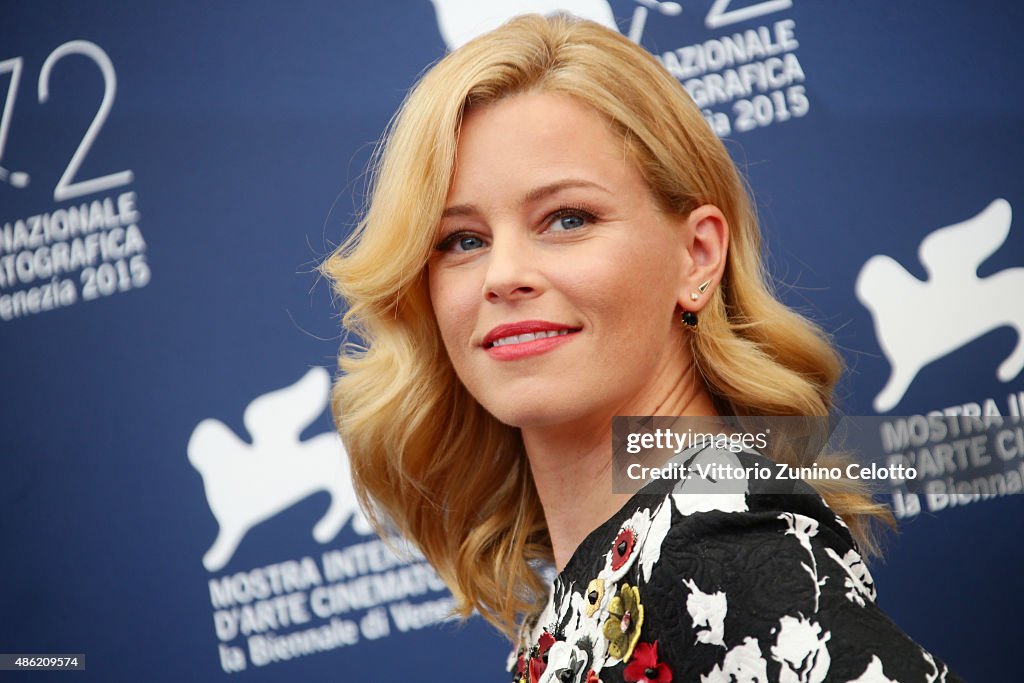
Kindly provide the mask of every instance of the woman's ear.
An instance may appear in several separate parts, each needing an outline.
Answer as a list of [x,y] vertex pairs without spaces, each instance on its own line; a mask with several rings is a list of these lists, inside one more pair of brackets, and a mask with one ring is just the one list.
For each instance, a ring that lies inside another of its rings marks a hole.
[[687,265],[681,274],[678,303],[684,311],[699,312],[704,306],[720,282],[725,268],[729,237],[729,225],[722,211],[714,205],[706,204],[695,209],[686,217],[683,228],[687,253]]

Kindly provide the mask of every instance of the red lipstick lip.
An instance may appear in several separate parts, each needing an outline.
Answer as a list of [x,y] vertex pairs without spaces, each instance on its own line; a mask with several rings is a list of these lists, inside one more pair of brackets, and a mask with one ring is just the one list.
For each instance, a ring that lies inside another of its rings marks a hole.
[[529,320],[500,325],[492,329],[483,339],[482,346],[486,349],[490,349],[496,340],[506,337],[541,332],[567,330],[571,332],[578,332],[581,328],[559,323],[537,320]]

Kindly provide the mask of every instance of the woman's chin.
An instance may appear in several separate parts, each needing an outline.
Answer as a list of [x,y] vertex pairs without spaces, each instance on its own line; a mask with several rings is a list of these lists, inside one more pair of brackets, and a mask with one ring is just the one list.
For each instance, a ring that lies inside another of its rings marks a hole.
[[566,410],[566,402],[553,400],[540,403],[535,401],[518,403],[504,402],[500,405],[485,408],[497,419],[504,424],[524,430],[543,430],[556,428],[563,424],[567,429],[572,422],[587,415],[578,409]]

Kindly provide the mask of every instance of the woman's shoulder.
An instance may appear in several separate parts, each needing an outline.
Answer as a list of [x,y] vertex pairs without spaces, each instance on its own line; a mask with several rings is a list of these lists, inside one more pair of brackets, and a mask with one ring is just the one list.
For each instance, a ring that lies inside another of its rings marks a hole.
[[[645,489],[583,542],[562,573],[555,578],[545,610],[524,627],[523,638],[509,665],[517,680],[548,680],[541,676],[550,669],[554,679],[587,682],[633,680],[700,680],[905,681],[956,680],[943,666],[909,638],[876,607],[874,582],[845,524],[810,486],[800,480],[719,479],[683,480],[655,492]],[[771,461],[758,453],[703,452],[689,464],[726,463],[744,468],[772,466]]]

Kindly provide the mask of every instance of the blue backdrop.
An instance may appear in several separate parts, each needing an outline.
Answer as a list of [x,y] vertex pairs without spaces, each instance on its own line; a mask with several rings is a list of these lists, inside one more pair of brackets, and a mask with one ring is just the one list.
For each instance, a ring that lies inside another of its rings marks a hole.
[[[0,652],[85,652],[85,679],[101,681],[504,680],[505,644],[483,621],[443,622],[449,596],[420,558],[387,554],[356,512],[325,402],[339,340],[337,310],[312,268],[351,229],[365,184],[362,174],[373,144],[418,73],[475,29],[521,10],[557,8],[554,1],[337,3],[320,1],[175,3],[5,1],[0,9],[0,440]],[[1024,11],[1017,3],[688,0],[673,2],[561,2],[593,17],[614,16],[618,28],[655,54],[689,89],[750,179],[783,297],[833,332],[851,368],[840,394],[847,414],[908,414],[934,411],[1021,414],[1024,357],[1014,354],[1024,332],[1024,230],[1012,227],[1012,209],[1024,205],[1020,40]],[[881,605],[900,626],[970,681],[1018,681],[1024,498],[942,495],[900,498],[901,532],[874,571]]]

